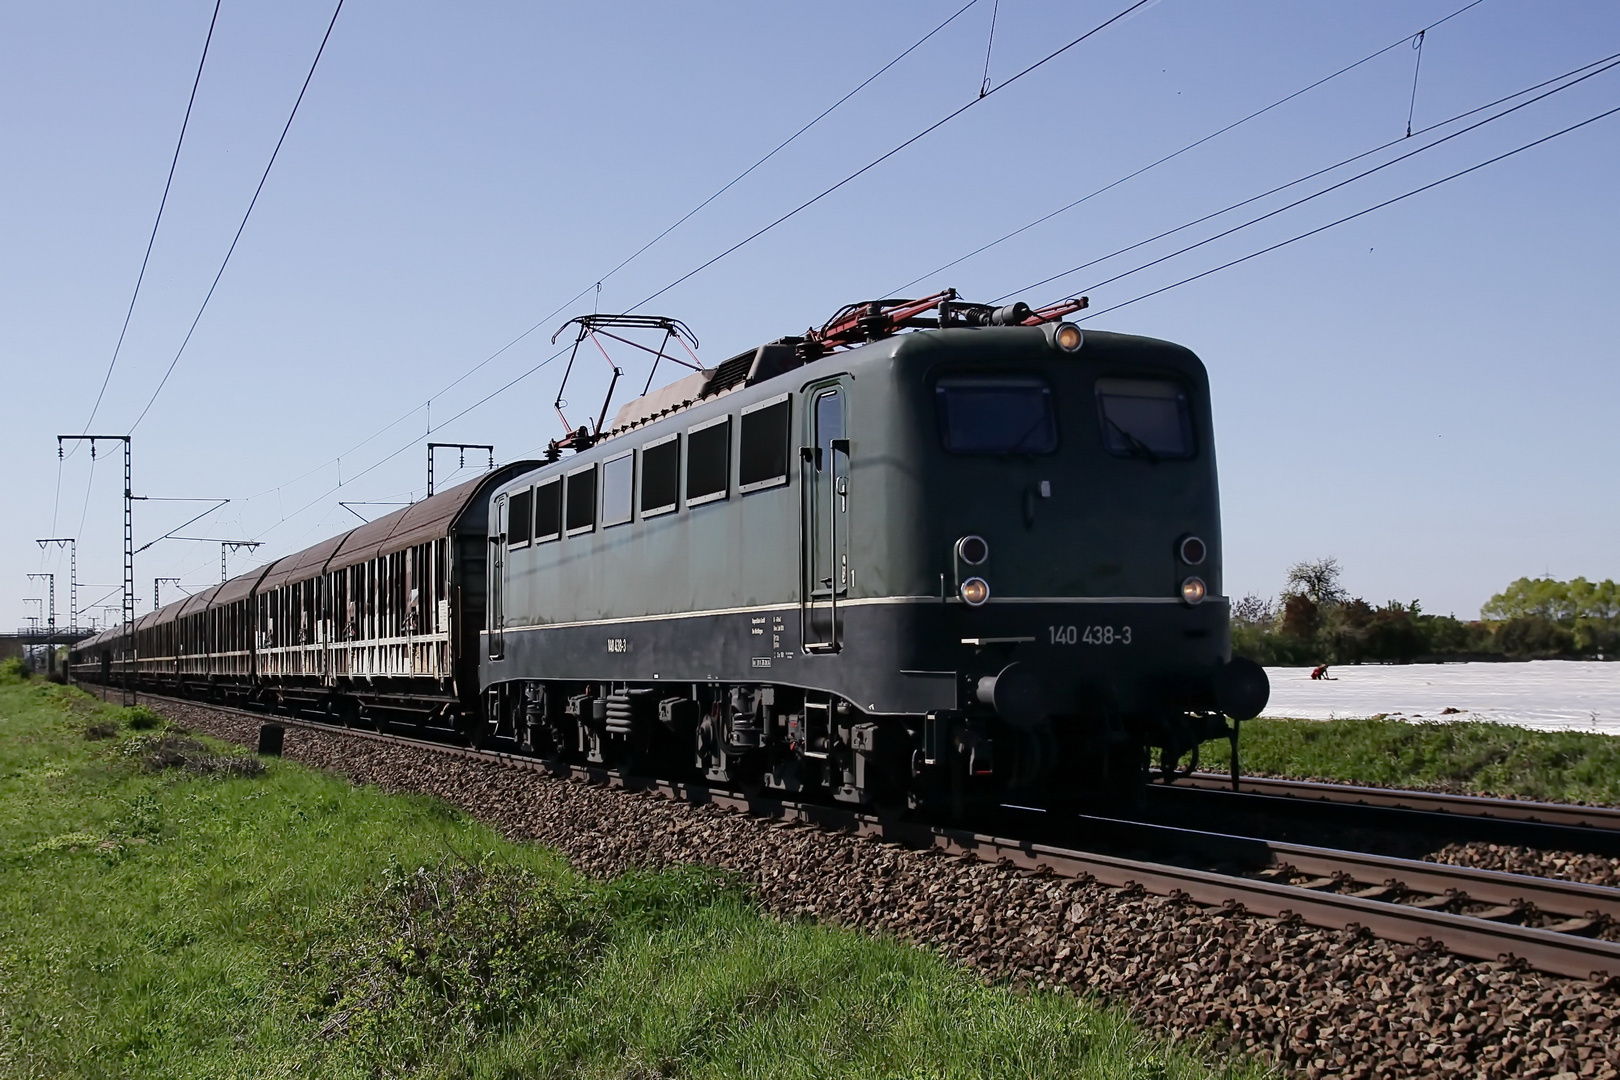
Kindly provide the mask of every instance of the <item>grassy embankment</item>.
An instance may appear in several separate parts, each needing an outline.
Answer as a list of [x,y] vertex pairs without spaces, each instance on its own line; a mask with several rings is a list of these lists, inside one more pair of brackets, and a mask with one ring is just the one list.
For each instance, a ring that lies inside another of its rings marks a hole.
[[[1381,786],[1425,788],[1472,794],[1620,805],[1620,738],[1596,733],[1535,731],[1503,724],[1476,722],[1413,722],[1376,718],[1331,720],[1259,719],[1241,724],[1240,762],[1244,772],[1293,778],[1356,782]],[[1212,771],[1226,771],[1230,760],[1226,742],[1205,743],[1201,766]]]
[[[19,681],[0,667],[0,1075],[23,1077],[377,1076],[1032,1077],[1192,1077],[1212,1074],[1195,1059],[1144,1034],[1120,1015],[1065,996],[989,987],[931,953],[840,929],[779,922],[757,910],[737,886],[700,868],[591,883],[543,849],[513,844],[440,802],[364,790],[284,761],[267,766],[168,730],[145,710],[117,710],[69,688]],[[1257,1075],[1251,1066],[1228,1066],[1224,1075]]]

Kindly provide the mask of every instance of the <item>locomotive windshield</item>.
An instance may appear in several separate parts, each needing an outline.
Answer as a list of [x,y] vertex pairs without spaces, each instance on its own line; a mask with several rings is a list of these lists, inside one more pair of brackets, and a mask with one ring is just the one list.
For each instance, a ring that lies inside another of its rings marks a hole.
[[1150,460],[1191,458],[1195,452],[1189,406],[1185,390],[1176,383],[1166,380],[1103,378],[1097,380],[1096,387],[1104,444],[1115,455],[1144,457]]
[[1052,389],[1045,381],[1035,377],[966,375],[941,378],[936,386],[936,402],[942,437],[947,450],[959,453],[1004,455],[1013,454],[1050,454],[1058,448]]

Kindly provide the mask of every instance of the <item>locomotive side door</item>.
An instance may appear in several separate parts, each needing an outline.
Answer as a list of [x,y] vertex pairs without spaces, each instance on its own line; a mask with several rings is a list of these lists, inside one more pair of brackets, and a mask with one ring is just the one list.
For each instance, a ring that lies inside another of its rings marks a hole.
[[805,651],[813,653],[835,653],[841,648],[840,599],[847,596],[849,585],[848,542],[849,457],[847,377],[808,388],[805,394],[804,424],[808,445],[801,446],[802,507],[801,526],[801,626]]
[[489,539],[492,551],[488,564],[488,626],[489,658],[500,659],[504,656],[504,595],[506,588],[507,562],[507,539],[508,497],[503,494],[496,497],[495,532]]

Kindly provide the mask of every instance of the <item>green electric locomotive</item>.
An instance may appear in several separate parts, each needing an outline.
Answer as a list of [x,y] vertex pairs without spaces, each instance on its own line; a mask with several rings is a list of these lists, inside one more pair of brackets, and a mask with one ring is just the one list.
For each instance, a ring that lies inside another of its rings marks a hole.
[[[1191,351],[1163,341],[1080,329],[1062,318],[1083,300],[1043,310],[963,304],[952,294],[850,306],[820,329],[765,345],[626,404],[612,421],[554,444],[550,462],[492,489],[487,621],[481,642],[482,711],[492,734],[530,751],[679,777],[888,806],[1007,801],[1055,805],[1126,800],[1147,776],[1153,753],[1168,770],[1264,707],[1268,692],[1263,670],[1230,654],[1229,605],[1223,594],[1217,476],[1206,369]],[[592,316],[580,336],[612,323]]]

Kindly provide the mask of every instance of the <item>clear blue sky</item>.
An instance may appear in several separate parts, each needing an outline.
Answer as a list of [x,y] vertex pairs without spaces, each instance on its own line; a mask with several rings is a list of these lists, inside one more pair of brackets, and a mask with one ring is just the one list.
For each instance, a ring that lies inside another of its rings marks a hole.
[[[188,533],[264,540],[256,558],[234,557],[233,572],[316,541],[356,520],[337,501],[388,503],[423,494],[427,398],[576,295],[966,1],[791,5],[617,3],[436,5],[349,0],[230,267],[172,379],[134,435],[136,494],[234,500]],[[1292,561],[1336,555],[1353,593],[1471,617],[1490,594],[1520,575],[1618,577],[1616,284],[1620,284],[1620,114],[1341,227],[1113,313],[1108,307],[1393,196],[1620,104],[1618,69],[1226,239],[1091,292],[1098,327],[1170,338],[1198,351],[1212,374],[1230,593],[1276,593]],[[1162,0],[1052,61],[650,305],[691,324],[710,363],[926,275],[913,293],[954,285],[968,298],[996,297],[1405,133],[1416,54],[1406,45],[946,272],[936,268],[1457,10],[1466,0],[1326,0],[1216,4]],[[81,579],[111,586],[120,580],[118,460],[77,453],[58,467],[54,435],[83,429],[118,336],[172,154],[212,4],[6,4],[0,12],[0,431],[9,473],[0,524],[0,622],[20,625],[42,587],[24,574],[54,568],[66,610],[66,559],[39,553],[34,537],[79,535]],[[329,3],[225,1],[144,288],[95,430],[126,431],[157,386],[222,258],[332,14]],[[602,310],[626,308],[979,94],[992,4],[984,0],[603,286]],[[1414,112],[1418,129],[1620,50],[1620,4],[1486,0],[1426,35]],[[432,435],[438,441],[494,442],[503,459],[531,453],[556,434],[553,364]],[[993,86],[1127,5],[1002,0],[989,67]],[[555,326],[594,303],[588,295],[431,404],[436,425],[541,361]],[[136,561],[143,611],[159,574],[202,586],[218,579],[218,546],[163,542]],[[1048,302],[1180,245],[1168,240],[1021,296]],[[168,530],[207,504],[137,503],[137,544]],[[1289,200],[1279,195],[1186,235],[1194,240]]]

